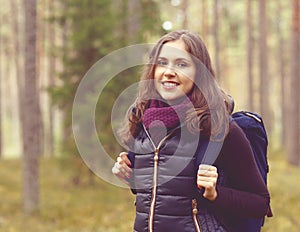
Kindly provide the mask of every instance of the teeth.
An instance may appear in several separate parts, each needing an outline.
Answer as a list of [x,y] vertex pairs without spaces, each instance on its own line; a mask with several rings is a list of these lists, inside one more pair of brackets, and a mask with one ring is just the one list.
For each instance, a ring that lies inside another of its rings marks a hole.
[[175,87],[178,85],[176,83],[170,82],[163,82],[163,85],[167,87]]

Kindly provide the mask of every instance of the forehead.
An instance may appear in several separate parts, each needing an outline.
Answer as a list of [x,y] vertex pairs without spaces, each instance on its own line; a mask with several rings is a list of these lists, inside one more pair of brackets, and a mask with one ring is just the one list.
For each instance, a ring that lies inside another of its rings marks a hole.
[[174,58],[181,58],[191,60],[191,55],[187,52],[186,45],[183,40],[175,40],[177,41],[172,41],[168,42],[163,45],[159,55],[159,57],[164,57],[169,59]]

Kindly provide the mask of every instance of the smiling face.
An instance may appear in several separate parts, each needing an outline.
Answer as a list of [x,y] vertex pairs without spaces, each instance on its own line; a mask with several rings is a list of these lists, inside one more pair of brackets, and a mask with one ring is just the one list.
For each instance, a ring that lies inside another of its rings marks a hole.
[[156,89],[162,98],[166,100],[167,102],[172,104],[177,102],[180,98],[190,93],[193,88],[196,72],[196,67],[190,55],[186,50],[185,43],[181,40],[177,40],[175,41],[167,42],[162,48],[157,60],[157,63],[154,74],[155,85]]

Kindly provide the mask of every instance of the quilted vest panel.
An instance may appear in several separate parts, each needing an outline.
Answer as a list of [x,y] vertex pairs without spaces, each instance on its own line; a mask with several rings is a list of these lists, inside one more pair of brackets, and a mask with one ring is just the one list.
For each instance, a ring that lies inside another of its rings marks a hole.
[[[197,171],[195,154],[198,146],[198,138],[191,138],[191,136],[184,136],[177,131],[168,139],[162,144],[158,151],[158,159],[156,169],[154,159],[155,153],[155,149],[148,137],[143,134],[136,139],[134,147],[135,159],[133,181],[136,192],[136,217],[134,226],[134,230],[139,232],[144,231],[149,231],[149,225],[152,224],[152,231],[159,232],[191,232],[196,231],[193,215],[192,200],[195,196],[197,192],[196,181],[196,175]],[[156,175],[156,181],[153,180]]]

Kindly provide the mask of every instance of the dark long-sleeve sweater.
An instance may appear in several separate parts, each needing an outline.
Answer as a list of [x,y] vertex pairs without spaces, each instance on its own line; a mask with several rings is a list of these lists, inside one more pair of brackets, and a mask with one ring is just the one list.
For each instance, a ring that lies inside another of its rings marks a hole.
[[[229,228],[233,228],[237,220],[244,218],[263,218],[268,212],[270,216],[269,206],[270,198],[268,190],[259,172],[249,143],[241,128],[235,123],[235,122],[231,122],[229,128],[229,132],[223,144],[219,155],[213,165],[223,172],[226,177],[226,185],[217,185],[217,191],[218,195],[215,201],[211,202],[205,199],[206,203],[222,220],[225,225]],[[132,153],[129,153],[129,157],[134,167],[134,157]],[[197,161],[198,166],[202,160],[202,158]]]
[[215,163],[215,166],[223,170],[227,178],[227,187],[221,186],[217,186],[218,195],[216,199],[212,204],[219,210],[229,214],[257,218],[262,217],[268,213],[270,198],[268,190],[261,176],[249,143],[241,128],[238,127],[236,123],[231,122],[229,132],[225,140],[221,151]]
[[226,179],[226,185],[217,185],[217,191],[218,195],[214,202],[205,201],[209,207],[211,207],[220,220],[224,223],[230,232],[247,232],[260,231],[259,224],[263,222],[260,220],[254,223],[255,218],[262,218],[266,215],[273,216],[270,207],[270,196],[267,188],[259,172],[250,144],[242,130],[235,122],[231,122],[230,125],[229,132],[224,142],[220,153],[214,165],[225,173]]

